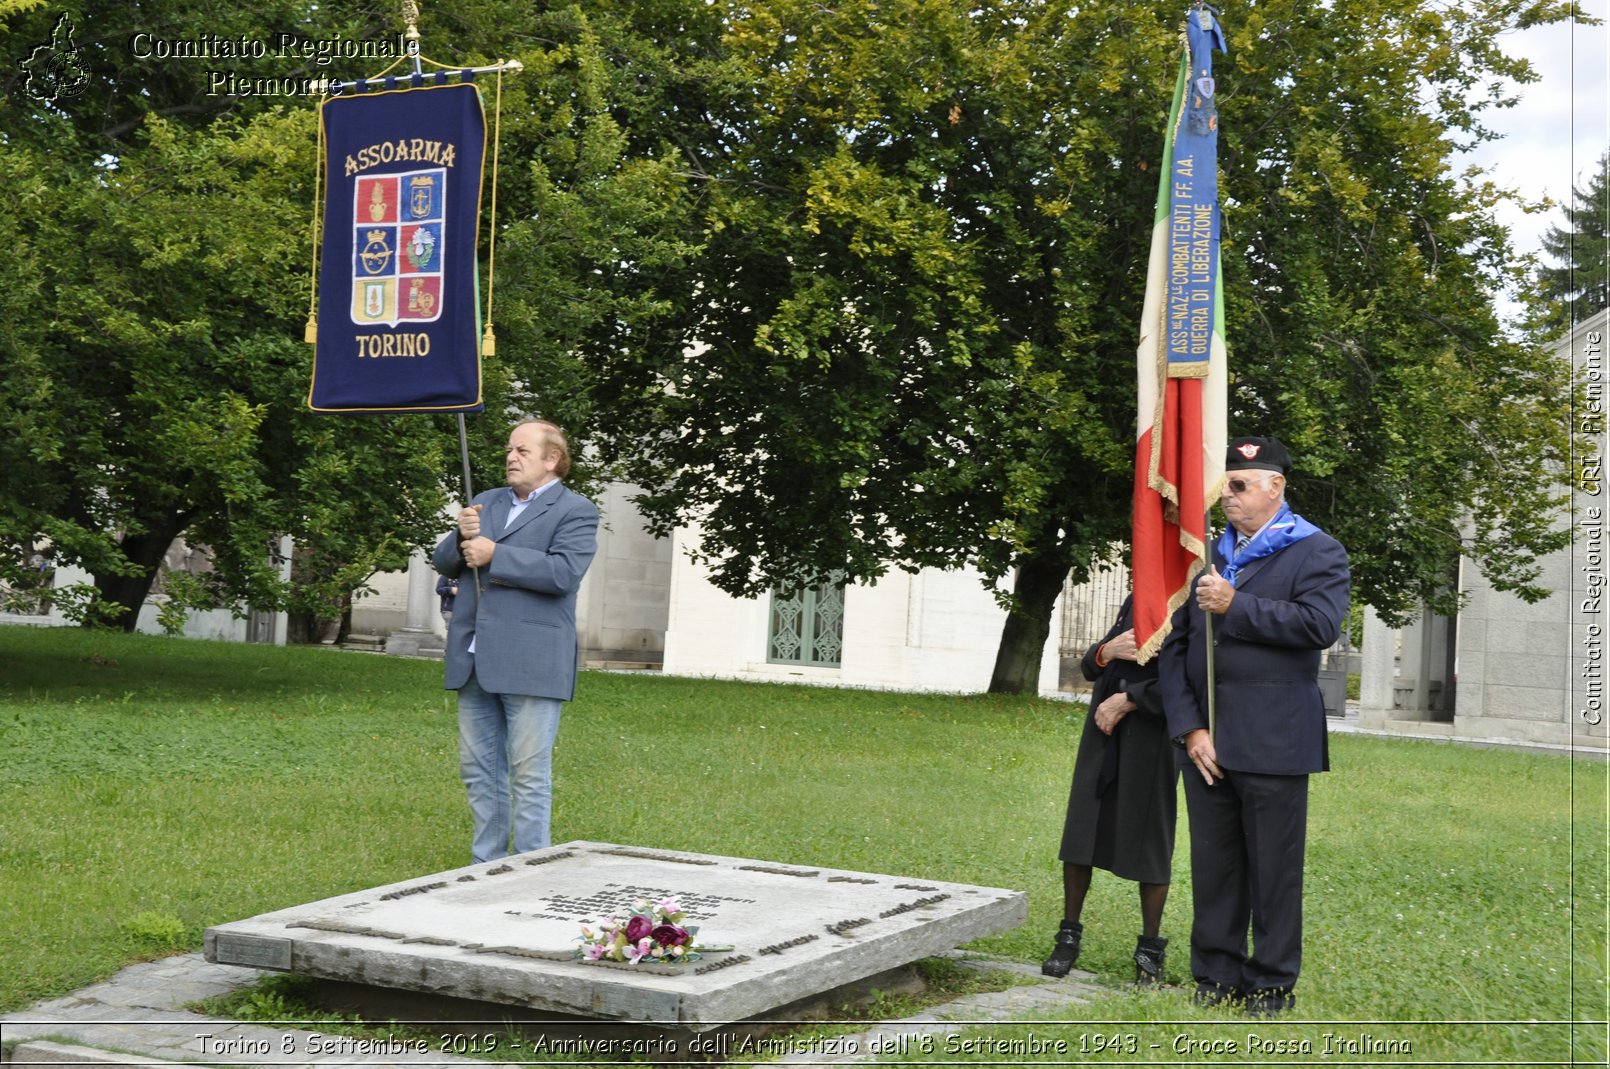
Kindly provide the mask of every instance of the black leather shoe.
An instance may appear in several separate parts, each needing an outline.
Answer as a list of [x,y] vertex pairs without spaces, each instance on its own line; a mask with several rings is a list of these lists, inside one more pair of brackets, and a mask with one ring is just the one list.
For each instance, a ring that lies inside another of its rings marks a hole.
[[1066,924],[1059,928],[1055,935],[1055,945],[1052,952],[1042,965],[1041,971],[1045,975],[1059,978],[1066,976],[1078,959],[1082,932],[1082,924],[1075,923],[1070,926]]
[[1246,1000],[1246,1015],[1253,1018],[1270,1018],[1292,1011],[1295,1005],[1295,997],[1291,990],[1286,988],[1257,989],[1249,993]]
[[1234,988],[1209,981],[1199,982],[1192,999],[1193,1003],[1199,1007],[1208,1008],[1235,1001],[1239,999],[1239,994]]
[[1151,937],[1140,935],[1132,958],[1136,968],[1136,984],[1141,985],[1153,985],[1162,983],[1164,979],[1165,952],[1168,941],[1165,937]]

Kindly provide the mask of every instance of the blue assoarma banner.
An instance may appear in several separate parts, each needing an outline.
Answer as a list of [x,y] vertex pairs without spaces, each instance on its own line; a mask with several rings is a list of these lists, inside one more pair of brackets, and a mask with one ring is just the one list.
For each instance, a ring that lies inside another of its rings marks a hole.
[[474,84],[460,84],[332,97],[321,105],[327,181],[318,291],[319,318],[309,407],[318,413],[372,412],[475,411],[482,410],[476,253],[486,133],[480,94]]

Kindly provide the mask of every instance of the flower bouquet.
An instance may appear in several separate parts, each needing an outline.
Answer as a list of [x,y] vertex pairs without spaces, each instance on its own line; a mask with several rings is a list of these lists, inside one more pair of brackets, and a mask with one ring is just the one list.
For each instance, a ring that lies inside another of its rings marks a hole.
[[684,913],[674,899],[666,898],[652,904],[645,898],[636,903],[625,920],[610,918],[598,921],[598,930],[583,924],[577,956],[588,961],[609,961],[633,964],[678,964],[699,960],[702,947],[695,942],[696,926],[683,926]]

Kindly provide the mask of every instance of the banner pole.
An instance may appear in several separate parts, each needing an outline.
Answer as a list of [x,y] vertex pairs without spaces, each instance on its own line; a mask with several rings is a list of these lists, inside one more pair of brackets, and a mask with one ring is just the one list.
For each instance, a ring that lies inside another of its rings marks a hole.
[[[465,505],[467,509],[474,497],[465,417],[463,412],[457,412],[456,416],[464,484]],[[475,576],[475,580],[478,597],[482,592],[478,569],[472,566]]]
[[[1208,716],[1208,728],[1211,740],[1216,748],[1216,675],[1212,613],[1204,610],[1207,696]],[[1210,569],[1213,565],[1213,545],[1211,519],[1211,509],[1207,509],[1204,519],[1204,544],[1206,561]]]

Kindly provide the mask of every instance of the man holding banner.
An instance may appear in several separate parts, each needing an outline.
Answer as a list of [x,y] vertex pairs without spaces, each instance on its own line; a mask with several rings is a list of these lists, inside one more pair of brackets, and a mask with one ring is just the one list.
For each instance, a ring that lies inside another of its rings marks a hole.
[[[1169,736],[1181,746],[1190,830],[1193,886],[1192,970],[1201,1004],[1243,998],[1254,1017],[1289,1011],[1300,964],[1301,906],[1308,774],[1326,768],[1326,728],[1317,679],[1320,652],[1336,640],[1347,604],[1351,576],[1342,546],[1286,509],[1283,491],[1292,466],[1283,445],[1270,438],[1242,438],[1227,451],[1227,396],[1217,152],[1218,123],[1211,55],[1226,43],[1211,8],[1199,2],[1190,9],[1162,161],[1137,359],[1138,397],[1132,573],[1134,631],[1140,664],[1160,654],[1159,677]],[[1206,509],[1216,495],[1230,524],[1210,558]]]
[[[1194,914],[1190,952],[1199,1004],[1243,998],[1251,1016],[1272,1016],[1292,1009],[1301,956],[1301,913],[1309,774],[1328,769],[1327,726],[1317,679],[1321,653],[1338,639],[1349,601],[1350,575],[1346,552],[1337,541],[1292,512],[1283,497],[1292,462],[1284,446],[1274,438],[1246,437],[1230,443],[1221,505],[1229,525],[1215,547],[1215,567],[1197,578],[1193,599],[1177,611],[1160,656],[1159,677],[1169,734],[1185,749],[1184,783],[1190,831]],[[1216,698],[1216,720],[1210,729],[1209,694]]]
[[440,574],[458,580],[459,590],[447,639],[445,687],[458,692],[460,768],[473,818],[472,857],[477,864],[511,854],[528,852],[550,846],[551,756],[563,703],[574,695],[578,657],[576,593],[595,553],[599,513],[594,504],[561,483],[570,468],[569,446],[559,426],[531,419],[512,428],[506,452],[507,486],[484,492],[458,514],[457,525],[436,547],[432,563]]

